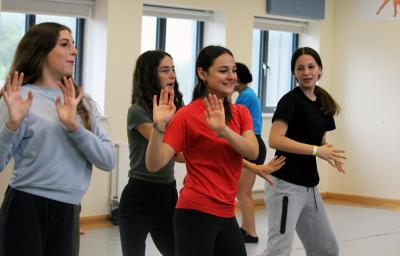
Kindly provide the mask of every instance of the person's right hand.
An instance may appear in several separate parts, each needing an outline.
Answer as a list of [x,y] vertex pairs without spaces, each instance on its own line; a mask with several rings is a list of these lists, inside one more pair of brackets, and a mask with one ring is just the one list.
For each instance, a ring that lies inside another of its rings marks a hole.
[[5,85],[3,89],[3,94],[4,100],[8,108],[9,118],[6,124],[8,129],[12,131],[17,131],[27,114],[32,103],[33,96],[31,91],[28,92],[28,99],[23,99],[21,95],[21,88],[23,80],[24,75],[21,71],[20,75],[16,70],[12,79],[10,76],[7,76]]
[[153,121],[165,126],[169,121],[175,113],[176,109],[176,107],[174,104],[174,90],[171,88],[166,88],[161,90],[159,103],[157,105],[157,95],[154,95],[153,100]]

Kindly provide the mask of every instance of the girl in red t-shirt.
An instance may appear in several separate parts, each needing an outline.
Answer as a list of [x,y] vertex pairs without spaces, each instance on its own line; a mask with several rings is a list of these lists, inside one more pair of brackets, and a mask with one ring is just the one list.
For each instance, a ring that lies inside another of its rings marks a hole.
[[[226,48],[219,46],[209,46],[201,50],[196,62],[196,70],[198,81],[193,94],[193,100],[189,105],[182,107],[175,116],[175,107],[173,103],[174,94],[173,90],[165,89],[161,92],[159,103],[154,96],[153,119],[153,127],[146,155],[146,165],[149,171],[157,171],[165,165],[177,152],[183,152],[186,162],[187,172],[174,215],[174,226],[176,250],[176,255],[199,255],[203,256],[212,255],[247,255],[240,229],[234,215],[235,199],[242,166],[243,156],[249,159],[255,159],[258,154],[258,145],[253,130],[250,113],[244,106],[231,104],[229,98],[233,91],[237,79],[235,61],[232,53]],[[271,168],[263,170],[268,173],[280,167],[284,158],[272,160]]]

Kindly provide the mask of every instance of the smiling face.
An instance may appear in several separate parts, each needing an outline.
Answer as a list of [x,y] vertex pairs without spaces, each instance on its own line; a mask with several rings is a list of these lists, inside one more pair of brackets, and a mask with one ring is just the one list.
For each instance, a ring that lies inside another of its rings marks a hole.
[[172,58],[168,56],[165,56],[161,61],[158,67],[157,68],[159,82],[160,80],[161,88],[163,89],[167,87],[174,88],[174,86],[176,79],[175,69]]
[[316,61],[312,56],[307,54],[302,54],[304,55],[299,56],[295,63],[294,70],[294,75],[301,88],[305,89],[313,89],[322,74],[322,68],[318,65]]
[[55,80],[59,80],[65,76],[71,76],[73,72],[74,66],[75,61],[77,53],[77,49],[75,48],[73,39],[71,33],[67,30],[63,30],[59,32],[59,37],[54,47],[48,54],[43,69],[43,73],[49,75]]
[[224,53],[216,58],[213,63],[207,71],[202,68],[198,68],[198,74],[201,80],[205,81],[207,86],[208,92],[215,94],[219,97],[222,97],[230,95],[233,93],[236,83],[237,78],[236,71],[236,64],[233,56],[227,53]]

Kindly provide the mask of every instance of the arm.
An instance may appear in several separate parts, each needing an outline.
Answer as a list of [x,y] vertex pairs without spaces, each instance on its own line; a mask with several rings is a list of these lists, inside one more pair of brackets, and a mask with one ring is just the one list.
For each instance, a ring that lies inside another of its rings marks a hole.
[[[137,128],[138,132],[147,140],[149,141],[150,139],[153,128],[151,123],[143,123],[137,126]],[[185,163],[186,162],[182,152],[181,152],[174,155],[174,160],[177,162],[181,163]]]
[[[290,153],[306,155],[312,155],[313,153],[314,145],[298,142],[287,137],[286,138],[286,134],[288,127],[287,123],[285,121],[278,119],[273,122],[271,129],[269,141],[269,146],[272,148]],[[340,159],[346,159],[344,155],[343,156],[344,151],[336,148],[331,145],[326,143],[325,136],[324,136],[322,141],[322,146],[318,148],[317,152],[317,156],[327,161],[334,166],[331,161],[340,161]]]
[[60,97],[56,98],[55,103],[58,116],[60,120],[66,128],[70,137],[76,144],[79,150],[85,155],[89,162],[106,171],[110,171],[114,168],[116,161],[116,152],[113,144],[101,127],[101,121],[93,110],[92,117],[93,124],[92,127],[92,132],[87,130],[78,122],[77,113],[77,105],[82,100],[84,93],[83,88],[81,88],[77,97],[76,97],[73,79],[64,77],[63,80],[64,84],[58,83],[58,85],[63,92],[64,100],[63,104]]
[[314,145],[307,144],[298,142],[287,137],[286,138],[286,134],[288,127],[287,123],[285,121],[278,119],[280,120],[276,120],[272,123],[269,140],[269,145],[271,148],[291,153],[306,155],[312,155]]
[[13,78],[7,76],[5,85],[2,89],[2,95],[3,97],[0,102],[0,170],[4,169],[8,162],[13,156],[15,149],[19,144],[22,139],[25,129],[24,120],[29,111],[33,98],[32,92],[30,90],[27,95],[27,99],[22,99],[22,90],[21,88],[24,75],[17,72],[15,72]]
[[258,154],[258,143],[253,131],[249,130],[244,132],[240,135],[235,132],[228,127],[225,122],[225,118],[224,107],[221,99],[219,99],[214,95],[209,95],[208,98],[203,99],[206,108],[205,117],[206,121],[209,127],[217,133],[217,136],[226,139],[234,149],[238,153],[247,158],[252,160],[257,158]]
[[157,105],[157,97],[158,96],[154,95],[153,102],[153,120],[155,127],[151,131],[151,133],[146,153],[146,165],[147,169],[151,172],[157,172],[166,165],[175,154],[174,148],[163,142],[163,138],[165,129],[167,123],[172,117],[175,114],[176,108],[173,101],[174,97],[174,93],[173,89],[166,89],[162,89],[160,95],[160,101]]
[[255,174],[263,178],[269,183],[274,186],[274,182],[270,179],[269,174],[274,172],[280,169],[285,163],[285,157],[283,156],[278,157],[280,158],[274,157],[268,164],[258,165],[250,162],[244,159],[243,162],[243,166]]

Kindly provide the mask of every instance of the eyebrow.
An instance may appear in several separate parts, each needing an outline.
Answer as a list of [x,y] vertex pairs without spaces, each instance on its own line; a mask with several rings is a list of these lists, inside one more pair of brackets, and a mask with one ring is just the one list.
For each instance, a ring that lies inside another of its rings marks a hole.
[[[60,38],[59,41],[66,42],[70,43],[69,42],[71,41],[67,38]],[[75,41],[72,41],[72,44],[75,44]]]

